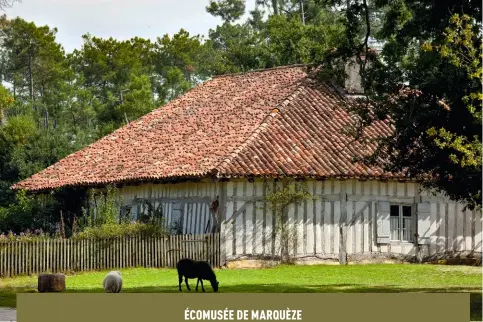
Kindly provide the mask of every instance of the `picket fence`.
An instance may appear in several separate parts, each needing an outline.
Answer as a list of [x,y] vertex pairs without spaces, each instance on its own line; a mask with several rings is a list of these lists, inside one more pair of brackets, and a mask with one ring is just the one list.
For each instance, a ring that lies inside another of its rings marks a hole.
[[178,260],[185,257],[207,261],[214,267],[220,267],[220,233],[213,234],[193,235],[175,235],[163,237],[145,237],[141,236],[100,239],[85,239],[81,240],[63,239],[45,239],[28,241],[24,240],[10,241],[0,241],[0,277],[9,277],[45,273],[58,273],[118,269],[133,267],[148,267],[152,268],[175,267]]

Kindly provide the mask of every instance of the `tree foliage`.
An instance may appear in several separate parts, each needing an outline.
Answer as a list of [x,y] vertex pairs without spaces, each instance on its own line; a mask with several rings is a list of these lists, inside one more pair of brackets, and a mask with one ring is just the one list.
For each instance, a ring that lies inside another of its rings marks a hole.
[[0,0],[0,10],[4,11],[7,7],[8,8],[12,7],[15,2],[22,2],[19,0]]
[[215,16],[218,16],[225,22],[231,23],[239,19],[245,12],[245,0],[216,0],[218,1],[211,0],[209,4],[206,8],[207,12]]
[[[423,1],[415,0],[393,1],[384,0],[374,1],[370,4],[365,0],[353,0],[345,9],[346,41],[331,55],[326,56],[324,63],[327,71],[338,61],[344,61],[355,56],[359,65],[367,100],[359,100],[358,104],[344,106],[359,116],[358,127],[352,131],[357,139],[372,122],[388,118],[395,130],[392,136],[378,140],[379,149],[364,161],[370,164],[377,164],[392,172],[404,172],[409,177],[421,179],[425,187],[444,193],[454,200],[466,202],[470,208],[481,206],[481,28],[481,1]],[[379,54],[374,54],[368,41],[372,36],[383,45]],[[335,5],[345,5],[340,1],[330,1]],[[327,81],[327,74],[321,73],[321,78]],[[372,27],[379,24],[379,29]]]
[[[249,18],[245,22],[233,23],[227,21],[213,29],[209,31],[209,38],[206,43],[212,53],[211,59],[207,61],[212,74],[221,74],[233,72],[239,72],[293,64],[306,64],[315,63],[323,59],[327,50],[335,46],[344,40],[344,27],[340,13],[324,4],[317,4],[313,1],[308,1],[303,3],[308,11],[304,11],[304,20],[300,14],[300,2],[290,2],[260,2],[259,6],[249,13]],[[275,3],[279,14],[266,14],[265,9],[273,9]]]

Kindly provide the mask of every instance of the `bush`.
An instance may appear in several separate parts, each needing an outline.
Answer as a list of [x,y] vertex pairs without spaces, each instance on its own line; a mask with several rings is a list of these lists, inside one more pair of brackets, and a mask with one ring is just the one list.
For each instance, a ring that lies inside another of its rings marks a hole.
[[26,191],[21,190],[15,193],[15,200],[6,207],[0,207],[0,232],[2,231],[6,232],[10,230],[17,233],[24,232],[28,230],[32,231],[36,229],[41,229],[46,232],[50,233],[54,233],[57,227],[58,218],[54,210],[53,203],[51,200],[33,196],[27,195]]
[[139,223],[140,222],[133,222],[131,223],[123,223],[119,224],[115,223],[107,223],[99,226],[93,227],[86,227],[83,231],[72,236],[72,239],[103,239],[124,237],[141,236],[149,237],[160,236],[166,236],[168,235],[166,231],[163,227],[159,225]]
[[91,189],[88,193],[89,197],[88,201],[90,206],[87,209],[83,208],[83,215],[87,222],[87,227],[100,227],[107,224],[114,224],[119,213],[119,206],[122,202],[119,193],[118,189],[112,186],[107,186],[107,188],[99,190]]
[[[0,242],[3,241],[32,241],[45,239],[52,238],[50,235],[43,232],[42,229],[38,229],[34,231],[27,230],[18,234],[17,234],[10,231],[7,233],[1,233],[0,231]],[[61,236],[56,236],[59,237]]]

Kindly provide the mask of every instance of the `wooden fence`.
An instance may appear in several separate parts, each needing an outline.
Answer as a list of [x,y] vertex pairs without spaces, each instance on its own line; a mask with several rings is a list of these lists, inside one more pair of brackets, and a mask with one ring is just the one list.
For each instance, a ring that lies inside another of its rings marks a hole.
[[220,267],[220,234],[190,235],[175,235],[167,237],[127,237],[107,239],[89,239],[81,240],[59,239],[49,239],[30,241],[0,241],[0,277],[8,277],[44,273],[71,272],[117,269],[133,267],[151,267],[155,268],[170,267],[175,267],[178,260],[184,257],[200,260],[206,260],[214,267]]

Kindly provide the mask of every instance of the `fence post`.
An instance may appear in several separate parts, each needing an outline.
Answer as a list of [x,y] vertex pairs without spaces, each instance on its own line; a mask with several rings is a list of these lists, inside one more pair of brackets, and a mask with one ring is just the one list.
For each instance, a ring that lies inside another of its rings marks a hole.
[[219,241],[220,245],[219,246],[219,255],[220,261],[219,263],[220,267],[226,265],[226,223],[227,222],[223,221],[220,226],[220,230],[219,237],[220,235]]
[[212,264],[209,258],[209,252],[210,254],[209,247],[209,237],[207,236],[205,236],[203,241],[204,247],[205,258],[208,263]]

